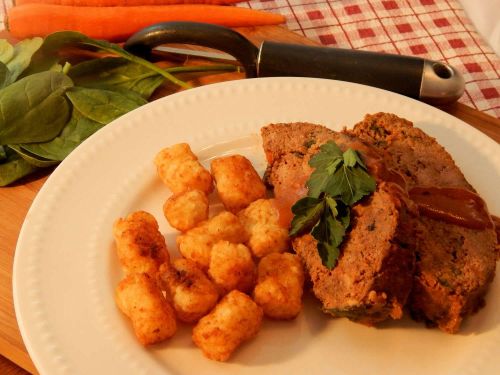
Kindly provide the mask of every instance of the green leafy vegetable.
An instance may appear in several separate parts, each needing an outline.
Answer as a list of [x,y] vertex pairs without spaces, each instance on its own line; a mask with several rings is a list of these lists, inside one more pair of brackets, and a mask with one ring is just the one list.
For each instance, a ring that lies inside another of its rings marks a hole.
[[44,39],[36,37],[38,38],[26,39],[16,44],[14,48],[6,39],[0,40],[0,88],[7,86],[15,81],[30,64],[32,56],[40,47]]
[[294,215],[289,235],[294,236],[306,233],[310,233],[317,241],[317,248],[323,264],[330,269],[335,266],[340,255],[340,246],[350,223],[350,207],[367,195],[371,194],[376,188],[375,180],[367,173],[365,164],[355,150],[349,149],[344,152],[333,142],[328,142],[320,147],[320,152],[311,158],[309,165],[315,169],[308,180],[307,185],[309,190],[308,197],[303,198],[296,202],[292,209]]
[[9,71],[7,67],[4,63],[0,62],[0,89],[6,86],[9,78]]
[[320,147],[320,152],[313,156],[309,162],[309,165],[316,169],[311,175],[307,183],[309,194],[309,196],[318,197],[326,188],[332,176],[342,162],[342,152],[336,144],[332,142],[328,142]]
[[[0,186],[4,186],[38,169],[59,163],[82,142],[105,125],[126,113],[145,104],[157,88],[167,80],[185,88],[190,87],[172,74],[208,71],[236,71],[239,67],[232,65],[183,66],[163,69],[148,61],[133,55],[114,44],[104,41],[94,40],[76,32],[59,32],[49,35],[44,41],[40,38],[26,39],[13,46],[6,40],[0,40]],[[65,56],[71,56],[70,61],[65,61]]]
[[65,91],[73,85],[71,80],[65,74],[47,71],[26,77],[0,90],[0,145],[47,141],[57,136],[69,119],[70,109],[69,104],[64,96]]
[[[145,66],[120,57],[106,57],[82,62],[69,69],[68,74],[76,86],[113,90],[122,89],[136,92],[144,98],[149,98],[158,87],[165,81],[165,77]],[[223,64],[218,65],[196,66],[182,66],[163,69],[170,74],[209,71],[235,71],[239,69],[236,65]]]
[[81,114],[77,109],[73,109],[72,116],[69,122],[62,131],[60,135],[49,142],[39,143],[34,143],[21,145],[22,149],[30,152],[30,153],[49,160],[61,161],[67,156],[80,144],[86,139],[98,130],[104,125],[88,118]]
[[6,40],[1,38],[0,43],[0,60],[3,64],[7,64],[12,58],[14,54],[14,47]]
[[65,126],[60,135],[48,142],[24,144],[20,145],[20,149],[16,149],[21,155],[30,156],[38,161],[42,160],[53,161],[57,162],[61,161],[80,144],[87,138],[106,124],[112,121],[131,110],[136,108],[145,103],[145,100],[138,95],[131,92],[117,92],[105,90],[78,88],[74,87],[67,94],[74,106],[71,118],[67,125]]
[[351,205],[358,201],[364,196],[374,191],[375,187],[375,181],[366,171],[366,167],[355,150],[349,149],[343,153],[337,145],[332,142],[328,142],[320,147],[320,152],[311,158],[309,163],[315,170],[311,175],[307,183],[310,196],[317,197],[324,191],[333,197],[339,197],[347,205]]
[[121,89],[134,91],[146,99],[150,97],[157,88],[164,82],[165,78],[156,72],[144,66],[120,57],[105,57],[107,58],[95,59],[83,62],[76,65],[69,70],[68,74],[77,86],[112,90]]
[[67,92],[67,96],[75,108],[82,114],[88,118],[104,125],[126,113],[148,102],[140,96],[132,92],[123,92],[107,90],[74,87]]
[[305,197],[296,202],[292,207],[292,212],[294,215],[291,225],[290,236],[294,236],[305,232],[309,232],[317,223],[323,213],[325,207],[324,200],[312,197]]
[[30,64],[33,54],[39,49],[43,42],[43,38],[36,37],[31,39],[26,39],[19,42],[14,46],[13,56],[5,63],[9,71],[8,79],[4,85],[8,85],[14,82],[23,72]]
[[7,149],[7,160],[1,163],[0,164],[0,186],[6,186],[15,181],[33,172],[38,169],[36,166],[34,166],[23,159],[16,153]]
[[5,148],[2,146],[0,146],[0,162],[1,162],[6,159],[7,159],[7,156]]
[[117,45],[103,40],[96,40],[88,37],[78,32],[70,31],[62,31],[51,34],[47,36],[35,59],[35,63],[43,64],[46,69],[54,65],[59,59],[57,52],[63,47],[73,45],[78,45],[92,47],[98,50],[107,52],[143,66],[155,72],[179,86],[185,88],[190,88],[190,85],[178,79],[168,72],[148,61],[129,53]]
[[8,147],[17,153],[19,156],[32,165],[38,167],[47,167],[52,166],[59,163],[58,161],[51,160],[43,158],[37,155],[35,155],[23,149],[18,145],[9,145]]

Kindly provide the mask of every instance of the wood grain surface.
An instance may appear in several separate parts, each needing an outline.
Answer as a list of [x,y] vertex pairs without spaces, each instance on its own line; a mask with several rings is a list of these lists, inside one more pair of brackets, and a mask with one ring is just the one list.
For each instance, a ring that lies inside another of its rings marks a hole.
[[29,373],[25,370],[21,368],[9,360],[2,356],[0,356],[0,374],[5,375],[29,375]]
[[[30,373],[36,373],[36,369],[27,352],[20,335],[14,312],[12,296],[12,267],[16,242],[25,216],[34,198],[50,174],[50,169],[26,178],[12,186],[0,189],[0,329],[0,354]],[[461,104],[457,103],[441,109],[459,118],[480,130],[500,143],[500,120],[494,118]],[[246,28],[238,30],[258,45],[264,40],[272,40],[284,42],[314,45],[317,43],[277,26],[268,26],[270,27]],[[194,86],[220,81],[244,78],[242,74],[232,73],[227,73],[193,80]],[[3,358],[0,362],[0,374],[24,374],[25,372]],[[168,89],[161,91],[161,96],[172,92]]]

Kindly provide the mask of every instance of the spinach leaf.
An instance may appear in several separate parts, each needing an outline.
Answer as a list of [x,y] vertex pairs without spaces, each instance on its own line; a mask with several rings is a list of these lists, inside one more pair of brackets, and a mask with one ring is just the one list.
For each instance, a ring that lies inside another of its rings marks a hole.
[[124,114],[148,102],[135,92],[118,91],[75,87],[65,93],[73,105],[81,114],[90,119],[104,125],[110,122]]
[[0,162],[1,162],[8,158],[7,157],[6,151],[4,147],[0,145]]
[[87,138],[101,128],[103,125],[88,118],[82,115],[77,109],[73,109],[71,118],[67,125],[64,127],[60,135],[49,142],[25,144],[21,145],[22,149],[26,150],[33,154],[43,158],[57,161],[61,161],[67,156],[81,143]]
[[45,71],[58,62],[59,58],[57,53],[62,47],[76,45],[86,47],[91,47],[98,50],[107,52],[143,66],[151,71],[155,72],[174,83],[185,88],[190,88],[190,85],[174,77],[173,75],[150,62],[126,51],[117,45],[103,40],[96,40],[88,37],[78,32],[72,31],[63,31],[50,34],[46,37],[42,46],[36,55],[31,68],[34,69],[39,69],[36,65],[41,66]]
[[0,39],[0,60],[3,64],[7,64],[7,62],[11,60],[14,54],[14,48],[8,41],[4,39]]
[[59,161],[49,160],[38,156],[33,154],[28,151],[24,150],[18,145],[9,145],[8,147],[14,151],[23,159],[27,162],[34,166],[39,167],[48,167],[59,163]]
[[13,46],[5,39],[0,39],[0,89],[14,82],[30,64],[32,56],[40,47],[44,39],[36,37],[38,38],[26,39]]
[[13,151],[7,149],[7,160],[0,164],[0,186],[5,186],[31,173],[38,169],[23,159]]
[[9,78],[9,71],[7,67],[4,63],[0,62],[0,89],[6,86]]
[[31,59],[34,53],[39,49],[43,42],[43,38],[36,37],[31,39],[26,39],[19,42],[14,46],[14,51],[13,55],[10,60],[6,64],[8,69],[10,73],[6,82],[5,85],[6,86],[16,81],[16,80],[26,68],[30,65]]
[[62,72],[62,66],[59,62],[59,57],[56,55],[47,55],[41,52],[41,47],[34,55],[32,58],[31,63],[25,71],[21,74],[20,78],[23,78],[33,74],[48,71]]
[[144,66],[120,57],[107,57],[103,58],[90,60],[78,64],[74,66],[69,70],[68,74],[75,84],[82,87],[107,89],[109,90],[122,89],[134,91],[146,99],[150,97],[157,87],[161,85],[165,79],[164,77]]
[[38,166],[47,166],[55,164],[61,161],[87,138],[106,124],[127,112],[140,106],[146,102],[139,95],[132,92],[118,92],[106,90],[90,89],[76,87],[67,92],[68,97],[74,104],[71,119],[58,136],[48,142],[30,143],[11,146],[22,157],[31,163]]
[[48,71],[31,75],[12,84],[0,91],[0,145],[48,141],[58,135],[68,120],[70,113],[70,107],[64,95],[65,91],[73,85],[72,80],[62,73]]

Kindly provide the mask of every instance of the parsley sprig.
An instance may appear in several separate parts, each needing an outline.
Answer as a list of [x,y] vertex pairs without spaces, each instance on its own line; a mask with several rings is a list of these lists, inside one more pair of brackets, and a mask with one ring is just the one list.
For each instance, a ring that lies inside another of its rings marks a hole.
[[290,236],[296,236],[310,232],[317,241],[317,248],[323,264],[330,269],[334,268],[340,255],[339,249],[350,223],[350,207],[367,195],[371,194],[376,189],[376,183],[373,177],[367,173],[367,169],[357,151],[348,148],[344,153],[332,140],[320,147],[320,152],[310,159],[309,165],[315,169],[307,182],[308,196],[301,199],[293,205],[292,210],[294,217],[291,224]]

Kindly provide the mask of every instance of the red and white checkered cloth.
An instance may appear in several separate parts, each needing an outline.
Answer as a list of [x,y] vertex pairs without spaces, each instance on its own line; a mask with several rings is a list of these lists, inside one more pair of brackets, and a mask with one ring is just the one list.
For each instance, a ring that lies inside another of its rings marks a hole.
[[466,92],[459,101],[500,119],[500,58],[477,32],[457,0],[345,0],[251,0],[238,6],[277,12],[287,17],[287,28],[328,46],[357,49],[418,56],[446,62],[458,69],[464,76],[466,83]]

